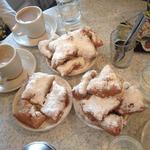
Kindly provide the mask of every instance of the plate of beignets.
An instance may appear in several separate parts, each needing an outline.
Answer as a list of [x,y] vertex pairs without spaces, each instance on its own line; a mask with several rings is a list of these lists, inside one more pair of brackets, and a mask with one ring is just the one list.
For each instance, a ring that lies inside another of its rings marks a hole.
[[56,75],[50,75],[46,73],[38,72],[31,75],[28,80],[20,89],[16,94],[13,103],[12,111],[14,116],[19,124],[26,129],[32,131],[46,131],[58,125],[59,124],[66,118],[70,111],[72,106],[72,99],[71,88],[67,81]]
[[62,76],[73,76],[79,74],[80,74],[91,68],[94,64],[96,60],[98,52],[97,49],[103,45],[103,42],[97,36],[94,31],[93,31],[89,28],[81,28],[83,29],[76,30],[63,35],[59,37],[58,36],[54,38],[48,40],[40,41],[38,47],[41,53],[45,56],[49,67],[53,70],[58,73]]
[[94,70],[90,70],[85,73],[82,77],[81,82],[72,89],[74,107],[77,115],[81,120],[89,126],[98,129],[104,130],[111,134],[116,136],[120,134],[123,128],[127,123],[127,119],[129,115],[135,112],[140,112],[144,110],[144,106],[142,93],[140,91],[137,87],[125,81],[118,75],[115,72],[110,65],[106,65],[101,71],[99,74]]

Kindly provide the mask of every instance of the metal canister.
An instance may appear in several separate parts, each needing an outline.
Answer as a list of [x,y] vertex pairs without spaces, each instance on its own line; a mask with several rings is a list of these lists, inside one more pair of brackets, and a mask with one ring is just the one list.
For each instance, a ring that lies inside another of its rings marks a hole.
[[24,146],[22,150],[56,150],[52,145],[46,142],[42,141],[35,141],[37,142],[33,142],[28,144]]

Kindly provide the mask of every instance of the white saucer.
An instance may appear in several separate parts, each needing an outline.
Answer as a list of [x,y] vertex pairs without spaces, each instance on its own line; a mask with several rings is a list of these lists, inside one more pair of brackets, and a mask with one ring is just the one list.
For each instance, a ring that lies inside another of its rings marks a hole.
[[28,75],[30,75],[35,71],[36,67],[36,62],[35,58],[32,54],[32,53],[24,49],[17,49],[17,53],[18,52],[21,59],[23,68],[23,72],[15,79],[8,81],[4,82],[6,83],[0,84],[0,93],[7,93],[15,90],[21,87],[22,83],[27,79]]
[[30,38],[26,35],[20,35],[20,36],[16,34],[13,34],[13,37],[15,41],[19,44],[23,46],[32,47],[37,46],[39,42],[40,41],[45,39],[49,39],[51,36],[51,34],[55,33],[57,28],[57,23],[55,19],[53,19],[55,18],[49,15],[45,14],[44,13],[44,17],[46,30],[45,34],[38,38],[34,39]]

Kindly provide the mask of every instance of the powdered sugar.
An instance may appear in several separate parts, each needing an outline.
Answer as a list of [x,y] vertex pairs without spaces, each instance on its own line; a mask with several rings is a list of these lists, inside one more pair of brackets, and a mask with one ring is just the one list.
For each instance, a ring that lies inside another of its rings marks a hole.
[[106,115],[112,110],[116,108],[120,103],[115,97],[103,98],[98,97],[93,95],[94,96],[92,96],[87,100],[82,100],[81,104],[82,104],[83,111],[86,113],[91,113],[97,120],[101,121],[105,115]]
[[118,76],[116,74],[111,68],[109,65],[106,65],[97,77],[90,78],[90,72],[85,73],[82,78],[80,83],[76,86],[74,87],[73,91],[73,95],[75,98],[75,104],[74,102],[76,112],[79,113],[80,118],[83,118],[88,124],[89,125],[98,128],[102,128],[108,132],[114,135],[119,135],[122,130],[123,127],[126,123],[125,119],[122,117],[126,114],[132,113],[133,112],[142,111],[144,108],[142,93],[135,87],[133,86],[129,83],[125,81]]
[[81,29],[73,32],[68,33],[68,35],[64,35],[56,40],[49,43],[49,49],[53,49],[54,51],[53,57],[52,60],[52,66],[58,66],[58,65],[63,63],[68,57],[69,56],[75,56],[75,55],[84,57],[86,59],[90,59],[94,57],[96,57],[96,50],[93,44],[88,36],[88,35],[83,34],[82,30]]
[[[56,39],[52,41],[48,40],[42,41],[39,44],[39,48],[42,54],[51,60],[49,60],[49,61],[52,68],[56,69],[58,66],[62,65],[67,62],[71,60],[76,57],[83,57],[86,63],[87,62],[91,61],[96,57],[97,53],[97,52],[96,48],[102,46],[102,41],[97,38],[95,34],[92,30],[83,28],[72,32],[70,32],[67,34],[65,34]],[[57,69],[58,71],[60,70],[58,69]],[[98,45],[96,44],[99,43]]]
[[76,56],[77,52],[77,48],[72,44],[73,43],[67,40],[59,41],[61,40],[56,40],[51,43],[49,43],[49,47],[51,47],[55,51],[53,55],[51,64],[53,68],[57,67],[59,65],[63,64],[68,58]]
[[95,70],[89,70],[91,71],[87,71],[83,76],[81,80],[82,81],[86,80],[89,81],[93,78],[96,77],[97,73]]
[[122,116],[119,116],[115,114],[111,114],[107,116],[106,116],[102,122],[100,124],[101,127],[107,131],[114,135],[119,135],[125,123],[125,122]]
[[51,92],[46,96],[46,99],[44,104],[42,108],[41,107],[41,111],[47,116],[50,117],[54,120],[56,121],[57,120],[60,113],[63,112],[63,111],[65,107],[67,93],[66,89],[62,86],[61,86],[54,81],[53,84]]
[[101,126],[105,128],[109,128],[120,127],[120,125],[122,129],[123,125],[123,117],[121,116],[119,116],[115,114],[109,114],[111,115],[106,116],[102,122],[101,121]]
[[54,79],[54,76],[39,72],[35,73],[31,76],[30,77],[28,82],[25,88],[25,89],[22,94],[21,98],[24,99],[29,99],[31,103],[42,105],[43,105],[43,104],[45,100],[45,96],[51,86],[52,83]]
[[80,83],[76,86],[73,88],[74,93],[78,95],[81,95],[83,98],[87,93],[87,88],[89,81],[97,75],[97,72],[95,70],[91,70],[87,72],[83,75],[83,76]]
[[[87,89],[90,93],[94,92],[94,91],[98,93],[98,95],[101,95],[102,97],[109,96],[114,96],[111,94],[116,94],[120,92],[121,92],[122,86],[122,84],[120,80],[116,75],[109,65],[106,65],[102,70],[98,77],[95,78],[90,81],[88,86]],[[106,94],[102,91],[107,91],[107,95],[104,95]]]
[[131,86],[126,90],[125,91],[123,96],[123,100],[121,105],[118,111],[119,113],[124,114],[138,111],[142,111],[144,107],[143,98],[143,96],[139,89],[138,90],[135,86]]
[[64,76],[72,72],[72,70],[76,67],[83,67],[85,65],[85,61],[83,57],[79,57],[75,58],[66,62],[66,63],[57,67],[57,70],[62,74],[60,75]]
[[38,47],[41,53],[48,58],[51,59],[52,55],[52,51],[48,48],[48,45],[50,41],[48,40],[42,40],[44,41],[40,41],[38,45]]
[[93,44],[87,34],[86,36],[82,31],[83,30],[77,30],[77,31],[72,33],[73,39],[73,45],[77,47],[78,51],[78,56],[81,56],[85,58],[86,59],[90,59],[94,57],[96,57],[96,50],[94,44]]

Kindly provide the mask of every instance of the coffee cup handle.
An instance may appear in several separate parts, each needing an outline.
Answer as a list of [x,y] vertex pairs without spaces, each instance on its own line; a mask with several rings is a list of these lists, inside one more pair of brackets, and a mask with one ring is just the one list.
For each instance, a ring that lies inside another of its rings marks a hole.
[[0,84],[4,84],[5,83],[7,79],[6,78],[2,78],[1,73],[0,74]]
[[[25,34],[19,30],[21,30],[20,26],[16,23],[12,29],[12,32],[18,36],[21,36]],[[19,32],[18,33],[18,31],[19,31]]]

